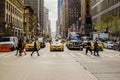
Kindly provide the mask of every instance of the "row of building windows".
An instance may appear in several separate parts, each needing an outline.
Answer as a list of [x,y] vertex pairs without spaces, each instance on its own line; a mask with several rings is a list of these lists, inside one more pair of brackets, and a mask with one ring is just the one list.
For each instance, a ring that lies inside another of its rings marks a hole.
[[[97,13],[98,14],[112,6],[113,6],[119,2],[120,2],[120,0],[103,0],[103,2],[102,2],[94,8],[92,10],[92,14],[94,17]],[[92,4],[94,4],[93,2]],[[101,0],[99,0],[99,1],[100,1]],[[119,11],[118,10],[118,12],[119,12]]]
[[[105,13],[100,16],[102,20],[102,16],[103,17],[107,15],[110,15],[119,17],[120,19],[120,6],[112,10],[107,12],[108,13]],[[92,21],[95,22],[97,18],[97,17]]]
[[23,22],[15,18],[10,15],[6,14],[6,21],[7,23],[11,23],[15,26],[20,27],[23,25]]
[[[14,25],[12,26],[21,27],[23,26],[23,22],[21,21],[23,18],[23,14],[13,6],[13,5],[6,1],[5,3],[5,7],[6,13],[5,12],[6,16],[5,14],[6,18],[5,16],[6,19],[5,19],[7,23],[12,23]],[[11,1],[15,1],[14,4],[16,2],[16,1],[17,0],[13,0]],[[20,5],[19,3],[18,6]],[[16,3],[16,5],[17,5],[17,4]]]
[[[103,4],[107,4],[108,7],[113,5],[119,2],[120,2],[120,0],[103,0],[103,1]],[[93,6],[99,2],[102,1],[102,0],[91,0],[92,2],[92,6]]]
[[8,2],[6,2],[6,11],[7,9],[10,13],[11,11],[11,14],[13,14],[19,17],[20,18],[24,17],[22,16],[24,15],[20,12]]

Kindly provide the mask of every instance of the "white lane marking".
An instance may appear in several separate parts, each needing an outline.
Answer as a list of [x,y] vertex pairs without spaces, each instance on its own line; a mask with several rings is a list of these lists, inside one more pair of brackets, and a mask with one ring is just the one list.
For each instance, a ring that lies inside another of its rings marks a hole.
[[15,54],[11,54],[3,57],[1,58],[7,58],[13,56]]
[[64,53],[62,53],[61,56],[64,57],[69,57]]
[[86,61],[90,63],[95,63],[99,61],[89,60],[91,61]]
[[0,57],[2,57],[8,54],[1,54]]
[[49,57],[57,57],[55,53],[54,53]]
[[104,56],[109,57],[113,57],[113,56],[106,54],[102,54],[102,56],[103,56],[106,57]]
[[48,56],[48,54],[43,54],[42,57],[44,57]]
[[69,53],[72,57],[76,57],[74,54],[70,53]]
[[77,55],[84,57],[86,57],[86,56],[80,53],[77,53]]
[[3,64],[7,64],[7,62],[0,62]]

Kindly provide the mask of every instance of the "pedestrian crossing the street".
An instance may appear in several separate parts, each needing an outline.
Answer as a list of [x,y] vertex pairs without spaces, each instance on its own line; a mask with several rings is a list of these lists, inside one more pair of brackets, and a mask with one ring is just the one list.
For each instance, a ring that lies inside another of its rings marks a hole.
[[[77,51],[77,53],[73,52],[74,53],[70,52],[71,53],[67,52],[69,53],[57,52],[53,52],[49,53],[41,53],[40,57],[44,58],[51,57],[52,58],[61,57],[65,58],[70,57],[76,58],[77,57],[83,57],[83,58],[87,57],[91,57],[92,59],[92,57],[96,57],[96,56],[89,54],[86,55],[82,53],[78,53]],[[120,54],[116,53],[115,54],[111,53],[109,54],[101,52],[100,51],[100,56],[98,57],[106,58],[104,57],[112,58],[116,57],[120,57]],[[3,58],[1,59],[9,58],[16,57],[15,54],[17,52],[12,52],[14,53],[0,53],[0,59]],[[21,57],[25,58],[30,57],[30,53],[31,52],[27,53],[27,55],[22,54],[24,55],[22,56]],[[35,53],[34,56],[37,56]]]

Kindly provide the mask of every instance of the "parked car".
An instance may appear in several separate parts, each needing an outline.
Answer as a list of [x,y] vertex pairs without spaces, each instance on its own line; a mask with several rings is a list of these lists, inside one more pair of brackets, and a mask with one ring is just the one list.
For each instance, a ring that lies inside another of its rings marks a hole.
[[5,45],[10,45],[10,50],[12,51],[16,49],[17,47],[18,42],[18,38],[16,37],[9,36],[5,37],[2,37],[1,40],[0,45],[4,46]]
[[108,49],[113,49],[115,42],[113,41],[107,41],[105,42],[104,43],[104,47]]
[[114,50],[116,50],[120,51],[120,43],[118,42],[116,42],[113,47]]
[[[32,43],[32,40],[30,40],[26,43],[25,48],[25,50],[28,51],[33,51],[34,49],[34,40]],[[37,49],[40,50],[40,44],[37,40],[36,44],[37,42]]]
[[50,51],[56,51],[54,50],[64,51],[64,44],[60,42],[62,41],[52,41],[50,44]]

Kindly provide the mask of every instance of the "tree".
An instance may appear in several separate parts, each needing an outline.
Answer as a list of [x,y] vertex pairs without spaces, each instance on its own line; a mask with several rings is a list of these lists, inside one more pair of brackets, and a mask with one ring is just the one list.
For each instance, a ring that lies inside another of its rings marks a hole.
[[106,28],[104,27],[105,25],[101,19],[100,21],[98,21],[97,25],[97,29],[100,31],[102,31]]
[[48,34],[47,33],[46,38],[50,38],[50,35]]
[[120,29],[120,25],[118,24],[119,16],[113,16],[113,24],[111,28],[112,33],[113,33],[116,38],[116,41],[118,36],[119,38]]
[[112,23],[111,23],[113,19],[113,16],[111,15],[107,15],[103,17],[103,22],[105,25],[106,32],[109,32],[110,26],[111,28]]

